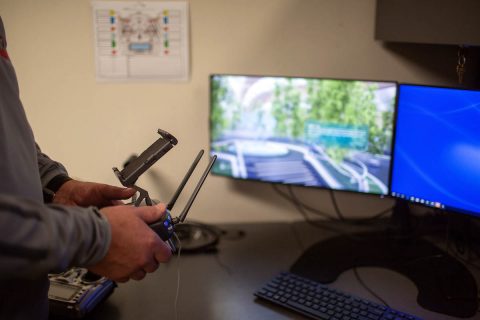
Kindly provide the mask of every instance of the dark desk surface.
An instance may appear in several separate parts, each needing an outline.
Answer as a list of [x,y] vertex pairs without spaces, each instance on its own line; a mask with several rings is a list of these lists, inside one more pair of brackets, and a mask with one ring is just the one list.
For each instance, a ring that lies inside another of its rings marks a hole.
[[[261,223],[259,224],[238,224],[222,225],[228,236],[221,239],[217,253],[203,254],[184,254],[179,258],[174,257],[168,265],[163,265],[155,272],[139,282],[133,281],[118,286],[110,297],[88,316],[88,320],[101,319],[144,319],[248,319],[252,320],[281,319],[308,319],[296,313],[255,299],[252,293],[268,280],[281,271],[287,271],[309,244],[335,234],[329,231],[319,229],[302,223]],[[389,270],[378,268],[358,268],[359,273],[364,282],[394,308],[427,319],[455,319],[455,318],[428,311],[419,306],[416,301],[417,290],[414,284],[404,276]],[[342,274],[331,286],[373,301],[377,301],[358,281],[351,270]],[[175,308],[175,299],[177,292],[178,273],[180,273],[177,312]],[[237,230],[245,231],[245,237],[236,237]]]

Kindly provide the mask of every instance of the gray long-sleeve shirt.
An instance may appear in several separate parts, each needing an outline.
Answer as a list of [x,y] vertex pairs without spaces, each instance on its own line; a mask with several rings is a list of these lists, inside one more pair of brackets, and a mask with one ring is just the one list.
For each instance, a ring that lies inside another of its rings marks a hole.
[[58,174],[67,174],[65,168],[42,153],[36,145],[34,137],[19,97],[19,90],[15,72],[7,53],[5,31],[0,16],[0,319],[46,319],[48,307],[47,293],[48,289],[47,273],[63,271],[70,266],[87,266],[96,263],[105,255],[110,243],[110,228],[108,223],[94,207],[86,208],[43,204],[42,187]]

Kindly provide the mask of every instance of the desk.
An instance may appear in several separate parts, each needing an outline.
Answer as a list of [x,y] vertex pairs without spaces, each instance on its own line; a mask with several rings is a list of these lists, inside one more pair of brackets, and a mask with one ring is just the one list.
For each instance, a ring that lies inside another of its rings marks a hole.
[[[158,270],[141,281],[132,281],[118,286],[110,297],[88,316],[87,320],[132,319],[176,319],[174,306],[177,284],[177,271],[180,270],[180,289],[178,293],[178,319],[248,319],[252,320],[285,319],[307,319],[306,317],[279,307],[255,299],[253,292],[278,272],[287,270],[310,244],[334,235],[332,231],[322,230],[303,223],[258,223],[254,224],[232,224],[219,226],[231,235],[242,229],[246,234],[242,237],[225,237],[220,240],[217,253],[182,255],[179,260],[173,257],[169,264],[160,266]],[[445,320],[455,318],[431,312],[420,307],[416,302],[416,287],[409,279],[393,271],[377,268],[359,268],[359,273],[365,283],[394,308],[428,319]],[[377,301],[358,281],[351,270],[342,274],[331,286],[373,301]]]

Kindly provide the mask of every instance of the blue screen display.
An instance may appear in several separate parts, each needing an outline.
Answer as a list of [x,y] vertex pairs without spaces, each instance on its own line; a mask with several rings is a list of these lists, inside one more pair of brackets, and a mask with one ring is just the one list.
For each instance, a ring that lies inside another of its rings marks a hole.
[[211,75],[210,150],[218,157],[211,173],[239,179],[255,180],[274,183],[290,184],[384,195],[388,194],[393,133],[393,119],[397,87],[395,82],[372,81],[236,75]]
[[395,143],[394,149],[391,191],[393,196],[429,206],[480,216],[480,91],[401,84],[399,88]]

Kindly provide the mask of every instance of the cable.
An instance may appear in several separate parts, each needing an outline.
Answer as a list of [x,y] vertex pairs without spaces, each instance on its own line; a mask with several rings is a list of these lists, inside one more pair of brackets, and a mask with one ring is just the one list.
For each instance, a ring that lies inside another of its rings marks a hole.
[[307,223],[315,227],[330,231],[355,241],[363,242],[365,239],[357,236],[349,232],[346,232],[337,228],[333,227],[328,224],[329,221],[339,221],[339,219],[334,218],[326,214],[328,217],[328,219],[323,221],[317,220],[311,220],[308,215],[308,214],[305,210],[303,203],[300,202],[295,195],[291,186],[289,184],[287,187],[289,194],[290,195],[280,194],[294,204],[297,209],[302,215]]
[[215,255],[214,253],[215,259],[216,261],[219,266],[230,276],[234,275],[232,269],[221,260],[217,252]]
[[[451,236],[451,216],[447,216],[447,225],[445,233],[445,239],[446,251],[447,253],[451,253],[454,257],[458,259],[464,263],[469,265],[478,270],[480,270],[480,265],[478,265],[471,261],[462,257],[457,250],[459,249],[456,245],[454,249],[451,248],[451,241],[452,243]],[[472,250],[477,254],[476,250]]]
[[[330,193],[334,208],[338,218],[334,217],[328,213],[312,207],[300,201],[296,195],[291,190],[290,195],[285,194],[284,192],[279,189],[277,184],[272,184],[273,189],[283,198],[292,203],[296,202],[300,204],[302,208],[314,214],[324,217],[330,221],[340,221],[344,222],[348,224],[359,225],[367,223],[370,223],[374,220],[379,218],[393,211],[393,207],[388,208],[381,211],[375,214],[370,217],[357,219],[348,219],[344,216],[339,208],[338,204],[332,190],[330,190]],[[287,188],[292,189],[291,185],[287,185]]]
[[177,262],[177,285],[175,299],[174,303],[174,307],[175,319],[178,319],[178,305],[180,286],[180,258],[182,246],[181,247],[181,242],[176,233],[173,233],[174,237],[176,238],[178,247]]
[[303,242],[298,232],[293,224],[289,224],[290,228],[292,231],[294,235],[294,237],[300,247],[303,253],[306,249],[306,245]]
[[334,192],[331,188],[329,191],[329,192],[332,202],[334,209],[339,219],[343,221],[345,220],[345,218],[341,212],[338,205],[337,201],[335,197]]
[[451,251],[446,251],[450,253],[454,256],[454,257],[466,264],[478,270],[480,270],[480,265],[477,264],[463,257],[457,252],[454,250],[449,250]]
[[354,267],[353,270],[355,276],[358,282],[373,296],[386,306],[390,308],[389,304],[377,294],[369,287],[366,284],[360,276],[358,272],[358,271],[357,267]]
[[331,226],[327,224],[325,224],[326,221],[311,220],[308,216],[307,211],[306,213],[301,203],[298,201],[293,193],[291,186],[288,186],[288,190],[290,194],[290,198],[293,199],[293,203],[296,207],[298,211],[302,214],[306,222],[318,228],[321,228],[338,234],[351,239],[352,240],[360,241],[364,241],[364,239],[357,237],[356,236],[351,234],[352,233],[345,232],[337,228]]
[[[302,215],[306,222],[316,227],[332,231],[349,238],[353,240],[362,241],[360,237],[351,234],[325,224],[330,221],[339,221],[345,224],[355,226],[371,226],[372,222],[384,215],[392,211],[394,207],[391,207],[367,218],[362,218],[353,220],[344,218],[340,212],[340,217],[343,217],[343,219],[333,217],[326,213],[308,206],[301,202],[294,193],[291,185],[286,185],[290,195],[288,195],[278,189],[274,183],[273,185],[274,189],[283,197],[295,205],[297,209]],[[422,221],[417,225],[415,227],[415,232],[408,235],[389,235],[390,238],[405,239],[413,239],[418,238],[421,224],[422,226]],[[311,220],[305,210],[321,215],[327,218],[325,221],[316,220]],[[384,230],[391,234],[388,228]]]
[[[302,207],[316,214],[324,217],[331,221],[336,220],[336,219],[329,214],[319,210],[311,207],[302,203]],[[286,194],[282,191],[279,189],[277,184],[272,184],[273,189],[282,197],[288,201],[292,203],[299,202],[298,200],[295,196],[293,197]]]
[[370,217],[351,220],[345,218],[339,207],[338,203],[336,199],[334,190],[330,189],[329,191],[332,202],[333,205],[336,213],[340,220],[346,222],[346,223],[357,224],[368,223],[383,216],[392,211],[394,207],[391,207],[381,211],[380,212],[375,214]]

